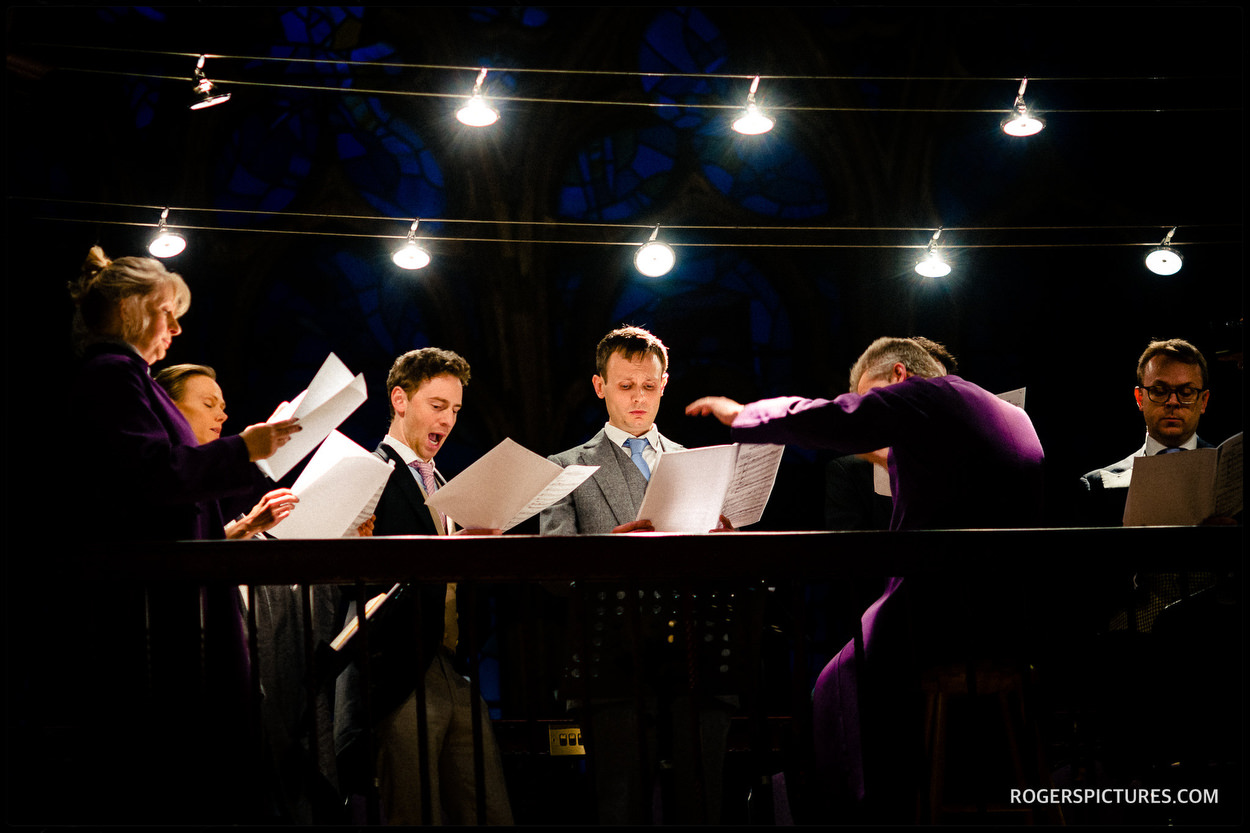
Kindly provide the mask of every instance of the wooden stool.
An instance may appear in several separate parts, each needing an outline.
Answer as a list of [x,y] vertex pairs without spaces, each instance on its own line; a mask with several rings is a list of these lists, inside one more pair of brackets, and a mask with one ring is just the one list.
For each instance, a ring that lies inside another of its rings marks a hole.
[[[937,824],[948,814],[1025,814],[1029,824],[1037,821],[1034,805],[1014,805],[1009,803],[1011,783],[987,784],[976,771],[982,768],[974,764],[971,781],[974,800],[955,803],[947,800],[945,771],[948,761],[952,707],[962,700],[970,706],[970,719],[982,721],[993,718],[984,713],[986,706],[992,707],[1006,740],[1005,755],[1010,758],[1015,786],[1020,788],[1046,786],[1050,783],[1039,734],[1027,706],[1026,677],[1033,670],[1006,664],[979,662],[972,665],[952,664],[928,668],[921,674],[921,688],[925,698],[924,726],[926,751],[929,762],[928,821]],[[1030,734],[1035,749],[1037,770],[1032,784],[1026,774],[1020,739],[1020,732]],[[979,759],[986,751],[986,732],[969,731],[968,736],[982,735],[979,748],[971,750],[974,761],[989,770],[988,763]],[[1046,805],[1045,822],[1063,824],[1060,811],[1053,805]],[[917,822],[924,821],[924,807],[917,805]],[[998,794],[987,795],[988,790]]]

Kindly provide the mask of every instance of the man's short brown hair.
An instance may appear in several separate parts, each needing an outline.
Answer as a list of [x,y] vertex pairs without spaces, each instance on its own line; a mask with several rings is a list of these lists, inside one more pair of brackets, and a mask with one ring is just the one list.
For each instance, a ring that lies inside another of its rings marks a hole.
[[660,339],[645,329],[633,326],[626,326],[614,330],[606,335],[599,343],[596,350],[596,370],[599,376],[606,379],[606,370],[608,361],[612,355],[619,352],[628,360],[634,361],[646,355],[655,355],[660,361],[662,371],[667,372],[668,358],[667,349]]
[[464,358],[452,351],[438,348],[429,347],[410,351],[398,357],[393,364],[388,374],[386,384],[389,418],[393,419],[395,415],[393,404],[390,404],[390,393],[397,387],[401,387],[409,398],[428,380],[444,375],[450,375],[458,379],[466,387],[470,379],[470,366]]
[[1200,370],[1203,389],[1209,388],[1208,369],[1206,360],[1202,353],[1192,344],[1182,339],[1174,338],[1165,340],[1158,340],[1150,342],[1138,360],[1136,377],[1138,386],[1144,386],[1144,375],[1146,366],[1151,359],[1160,355],[1184,364],[1197,365]]

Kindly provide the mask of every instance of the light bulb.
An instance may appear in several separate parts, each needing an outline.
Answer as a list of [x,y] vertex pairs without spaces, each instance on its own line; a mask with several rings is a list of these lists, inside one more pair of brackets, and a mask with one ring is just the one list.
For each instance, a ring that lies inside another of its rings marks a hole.
[[191,110],[200,110],[226,102],[230,99],[231,93],[214,92],[215,86],[211,80],[206,77],[204,67],[207,56],[201,54],[194,71],[194,83],[193,92],[196,98],[190,106]]
[[393,253],[393,260],[397,266],[405,269],[414,270],[426,267],[430,262],[431,258],[428,252],[412,240],[411,239]]
[[1017,114],[1004,118],[1000,123],[1001,129],[1008,135],[1016,137],[1025,137],[1037,134],[1045,127],[1044,121],[1028,114],[1027,110],[1022,108]]
[[749,135],[758,135],[768,132],[773,128],[775,121],[762,113],[754,103],[750,103],[742,116],[735,120],[732,125],[733,129],[740,134]]
[[674,250],[666,244],[655,240],[651,240],[636,251],[634,259],[635,266],[639,272],[648,277],[659,277],[665,275],[674,267],[676,258]]
[[1182,257],[1179,251],[1166,246],[1160,246],[1151,250],[1146,257],[1145,262],[1148,269],[1155,274],[1163,276],[1169,276],[1178,272],[1182,265]]
[[187,245],[186,240],[178,233],[163,230],[149,243],[148,250],[153,256],[161,258],[173,257],[181,253]]
[[933,278],[942,277],[950,273],[951,269],[950,265],[946,263],[938,252],[930,251],[915,265],[915,271],[923,276]]
[[456,114],[457,119],[462,123],[468,126],[481,127],[493,124],[499,117],[498,111],[488,105],[479,93],[475,93],[466,105],[459,109]]

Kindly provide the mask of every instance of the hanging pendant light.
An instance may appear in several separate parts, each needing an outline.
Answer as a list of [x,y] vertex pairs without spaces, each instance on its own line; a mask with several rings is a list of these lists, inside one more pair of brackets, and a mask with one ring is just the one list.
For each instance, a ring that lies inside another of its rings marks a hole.
[[488,71],[487,68],[482,68],[476,81],[469,101],[457,111],[456,116],[459,121],[467,126],[482,127],[492,125],[499,117],[499,112],[488,104],[481,94],[481,88]]
[[193,92],[195,99],[189,109],[196,110],[208,108],[228,101],[232,94],[228,92],[216,92],[214,83],[206,77],[203,69],[207,55],[201,55],[198,60],[194,72],[194,82]]
[[659,225],[652,232],[648,241],[635,252],[634,263],[637,270],[642,274],[648,277],[660,277],[671,271],[675,264],[676,259],[674,250],[666,244],[657,240]]
[[408,234],[406,242],[392,254],[392,259],[397,266],[410,270],[416,270],[426,267],[431,261],[431,257],[427,250],[418,244],[416,237],[416,232],[419,222],[419,218],[413,222]]
[[1015,137],[1025,137],[1037,134],[1045,127],[1045,121],[1030,113],[1024,102],[1024,94],[1027,84],[1027,77],[1022,79],[1011,113],[1000,122],[1000,127],[1007,135]]
[[158,224],[157,233],[149,243],[148,250],[154,256],[160,258],[168,258],[178,255],[185,249],[187,242],[182,235],[168,230],[166,224],[169,210],[166,206],[161,215]]
[[755,95],[761,78],[757,75],[753,81],[748,94],[746,109],[742,115],[733,122],[732,127],[736,132],[746,135],[758,135],[768,132],[773,128],[775,121],[760,111],[755,102]]
[[1146,266],[1152,273],[1162,276],[1169,276],[1178,272],[1181,268],[1183,259],[1181,253],[1169,245],[1173,236],[1177,229],[1175,226],[1163,239],[1158,247],[1153,248],[1147,255],[1145,259]]
[[951,271],[951,267],[944,259],[935,247],[943,228],[939,227],[934,233],[926,248],[923,256],[915,265],[915,271],[925,277],[935,278],[947,276]]

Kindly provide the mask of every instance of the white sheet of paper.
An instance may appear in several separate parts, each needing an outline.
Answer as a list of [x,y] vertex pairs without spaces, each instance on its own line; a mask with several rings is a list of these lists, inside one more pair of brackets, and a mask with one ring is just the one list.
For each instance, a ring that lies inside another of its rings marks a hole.
[[597,470],[598,466],[571,466],[564,468],[523,447],[506,437],[498,445],[443,486],[427,501],[427,505],[445,514],[463,528],[495,529],[508,530],[566,496]]
[[736,465],[732,480],[719,514],[724,514],[736,530],[759,521],[771,495],[784,450],[784,445],[756,444],[739,444]]
[[1195,525],[1214,515],[1231,516],[1241,511],[1243,502],[1242,459],[1242,434],[1238,433],[1217,448],[1195,449],[1177,453],[1135,458],[1123,521],[1124,526],[1177,525]]
[[1026,388],[1021,388],[1001,393],[996,395],[1000,399],[1016,406],[1022,409],[1025,409]]
[[1219,460],[1215,481],[1215,514],[1224,517],[1231,517],[1242,511],[1244,506],[1243,454],[1243,434],[1239,433],[1218,446]]
[[888,497],[892,497],[892,492],[890,484],[888,468],[872,463],[874,492],[879,495]]
[[734,476],[739,448],[736,444],[672,451],[663,453],[654,467],[637,519],[650,519],[656,531],[695,533],[707,532],[717,526],[723,503]]
[[288,517],[271,529],[269,534],[281,539],[318,539],[354,537],[357,529],[373,512],[394,466],[393,462],[383,461],[334,429],[329,435],[297,479],[292,489],[300,499]]
[[366,400],[367,396],[363,373],[353,377],[350,371],[334,353],[330,353],[306,390],[302,392],[285,408],[280,408],[269,421],[274,422],[294,417],[299,419],[302,430],[291,435],[290,441],[269,458],[256,462],[261,471],[275,481],[284,476],[320,443]]

